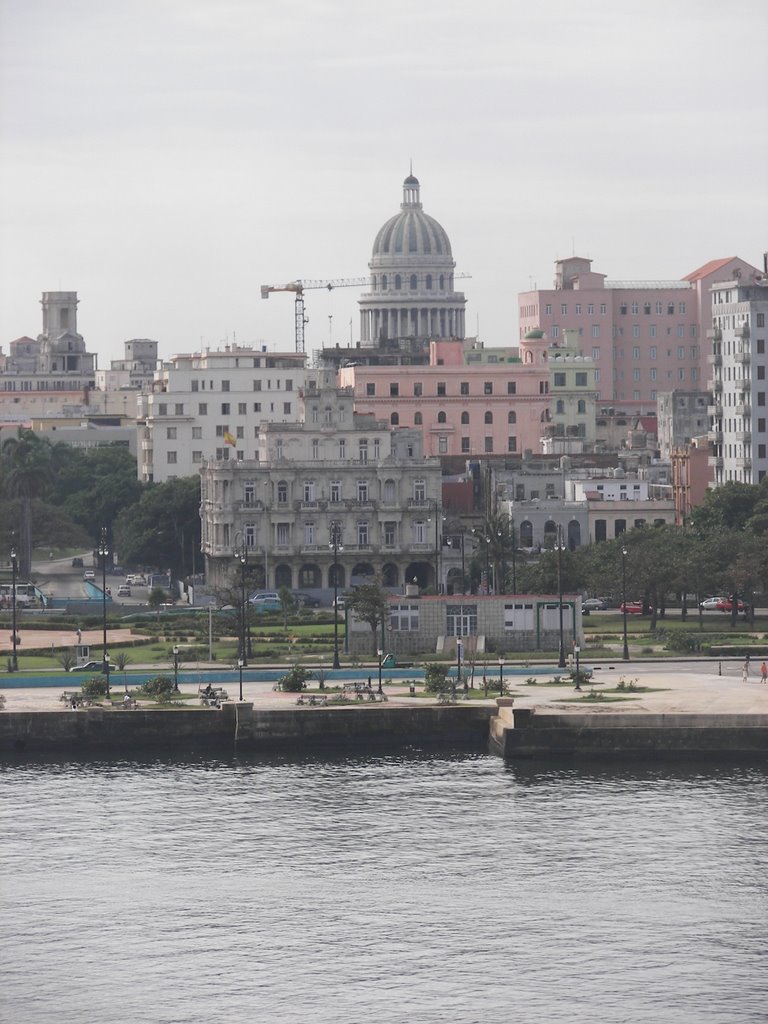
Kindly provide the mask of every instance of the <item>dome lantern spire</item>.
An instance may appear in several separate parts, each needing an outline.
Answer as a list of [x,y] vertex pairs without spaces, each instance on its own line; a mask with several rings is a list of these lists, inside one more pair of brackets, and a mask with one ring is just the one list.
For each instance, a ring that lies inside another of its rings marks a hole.
[[403,182],[403,201],[401,208],[421,209],[422,206],[419,195],[420,185],[418,179],[412,174],[412,162],[411,160],[410,172]]

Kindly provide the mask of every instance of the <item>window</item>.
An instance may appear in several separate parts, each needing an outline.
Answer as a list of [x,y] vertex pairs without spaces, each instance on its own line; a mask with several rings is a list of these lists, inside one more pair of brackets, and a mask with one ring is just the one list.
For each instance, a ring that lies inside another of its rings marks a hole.
[[158,403],[158,416],[167,416],[167,403]]
[[642,378],[640,376],[640,372],[641,372],[639,368],[634,368],[632,372],[632,379],[636,381],[638,381]]
[[493,453],[493,437],[486,436],[484,439],[484,451],[487,453]]
[[576,315],[580,315],[582,311],[582,308],[580,303],[576,303],[575,306],[575,313]]
[[255,413],[259,413],[262,411],[261,404],[260,402],[256,403],[253,403],[253,410]]
[[466,411],[462,412],[460,417],[460,421],[462,425],[468,425],[470,421],[470,414]]
[[230,380],[222,380],[221,385],[221,392],[230,392]]
[[516,424],[516,411],[508,411],[508,424]]
[[238,415],[247,415],[247,406],[244,402],[242,403],[238,403]]
[[545,315],[550,316],[552,315],[552,305],[550,304],[545,304]]
[[176,452],[167,452],[168,460],[169,465],[174,466],[176,465]]
[[471,450],[470,445],[470,438],[465,436],[460,440],[461,453],[470,453]]
[[183,403],[176,403],[174,407],[176,416],[180,416],[184,415],[184,408]]
[[555,387],[566,387],[566,374],[563,372],[554,372],[554,378],[553,383]]
[[656,325],[650,325],[649,330],[649,335],[652,339],[657,337],[657,329]]
[[512,381],[507,381],[507,394],[512,395],[516,394],[516,382]]
[[192,450],[192,464],[202,463],[202,451],[198,451]]
[[438,454],[442,455],[446,455],[448,452],[448,438],[445,436],[438,436]]
[[587,387],[587,373],[584,371],[578,371],[575,375],[575,383],[577,387]]
[[416,412],[414,415],[414,425],[416,426],[423,425],[423,416],[421,412]]
[[413,484],[414,501],[418,502],[422,502],[426,501],[426,482],[422,479],[416,479]]
[[237,439],[244,439],[244,427],[242,426],[237,426],[236,429],[236,435]]
[[446,382],[437,382],[436,389],[436,393],[438,397],[446,397]]
[[395,382],[390,382],[389,387],[389,397],[399,397],[399,383]]
[[304,523],[304,546],[314,546],[316,543],[316,524],[312,521],[308,521]]
[[447,422],[447,417],[445,411],[438,411],[437,420],[438,424],[443,424]]
[[411,292],[417,290],[417,275],[411,274],[409,283]]
[[556,401],[555,411],[556,415],[563,415],[565,412],[565,405],[564,400],[560,399]]
[[600,325],[592,325],[592,337],[596,339],[600,337]]
[[600,314],[602,315],[606,315],[607,313],[607,304],[601,304],[600,307]]
[[359,460],[362,462],[367,462],[368,458],[368,443],[367,439],[361,439],[358,446],[359,456]]
[[577,414],[586,414],[586,404],[585,400],[578,400],[577,407]]
[[376,392],[376,387],[375,383],[369,382],[366,385],[366,397],[374,397]]
[[195,379],[191,381],[191,390],[193,393],[198,392],[199,386],[199,381]]
[[493,423],[493,413],[489,411],[488,411],[483,418],[483,422],[486,423]]
[[291,402],[283,402],[283,415],[291,415]]
[[394,286],[396,290],[400,290],[402,286],[402,280],[401,275],[397,274],[394,280]]
[[384,522],[384,545],[388,547],[394,547],[396,542],[396,524],[393,522]]
[[633,346],[632,353],[632,358],[637,361],[640,357],[640,350],[639,346]]
[[470,392],[469,391],[469,382],[460,382],[460,394],[463,396],[468,396]]
[[638,315],[639,311],[639,305],[637,301],[631,303],[631,311],[632,315]]
[[313,460],[318,460],[320,456],[320,444],[319,439],[313,438],[311,444],[311,455]]
[[483,391],[484,395],[493,395],[493,382],[491,381],[484,382]]
[[390,417],[390,423],[393,427],[399,425],[399,413],[393,412]]
[[231,410],[230,409],[230,403],[221,403],[221,415],[229,415]]
[[651,346],[649,350],[649,354],[651,359],[653,360],[657,359],[657,347],[655,346]]
[[633,325],[632,330],[632,334],[633,338],[636,338],[640,337],[640,330],[639,326],[635,325]]
[[562,303],[564,304],[561,304],[561,315],[567,315],[567,304]]
[[421,382],[415,382],[413,385],[413,393],[414,397],[421,397],[423,393],[423,387]]
[[343,461],[346,457],[346,440],[342,438],[338,442],[338,458]]
[[651,304],[649,303],[644,303],[643,310],[645,315],[650,315],[651,313]]
[[686,303],[684,302],[680,302],[678,307],[678,311],[680,315],[685,315],[686,313]]
[[192,426],[192,439],[202,439],[202,428],[198,426]]
[[278,523],[276,526],[276,541],[277,547],[282,548],[288,547],[290,532],[290,527],[288,523]]
[[685,346],[677,346],[677,359],[685,359]]
[[390,606],[390,613],[389,628],[394,631],[412,631],[416,632],[420,629],[419,620],[419,613],[420,609],[418,604],[397,604]]
[[177,435],[177,427],[167,427],[166,430],[166,439],[176,439]]
[[508,452],[517,452],[517,440],[516,436],[508,436]]
[[286,481],[279,481],[277,485],[277,500],[278,504],[286,504],[288,500],[288,486]]
[[259,380],[253,380],[253,390],[258,392],[262,390],[262,382],[259,378]]

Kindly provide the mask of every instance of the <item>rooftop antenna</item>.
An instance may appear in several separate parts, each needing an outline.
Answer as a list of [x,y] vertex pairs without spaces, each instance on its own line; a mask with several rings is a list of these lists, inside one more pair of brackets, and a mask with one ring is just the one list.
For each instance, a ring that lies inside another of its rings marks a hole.
[[332,342],[333,338],[332,333],[332,328],[333,314],[328,314],[329,326],[329,347],[332,347]]

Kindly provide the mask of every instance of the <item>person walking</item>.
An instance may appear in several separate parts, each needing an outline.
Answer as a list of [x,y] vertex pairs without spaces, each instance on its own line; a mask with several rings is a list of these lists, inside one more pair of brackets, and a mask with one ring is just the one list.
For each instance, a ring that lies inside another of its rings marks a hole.
[[765,661],[763,661],[760,668],[761,674],[761,683],[768,683],[768,666]]
[[742,683],[746,684],[748,680],[748,667],[746,662],[742,669]]

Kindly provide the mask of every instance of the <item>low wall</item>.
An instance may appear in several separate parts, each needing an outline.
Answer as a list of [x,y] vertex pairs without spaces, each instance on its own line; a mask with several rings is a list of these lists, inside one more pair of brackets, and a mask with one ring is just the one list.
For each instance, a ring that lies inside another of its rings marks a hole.
[[656,753],[768,753],[768,715],[738,714],[615,714],[603,713],[592,715],[535,713],[529,709],[501,709],[490,721],[490,748],[504,757],[531,757],[548,754],[601,755]]
[[0,713],[0,755],[42,753],[52,748],[78,751],[105,747],[123,752],[146,746],[162,746],[165,751],[195,745],[241,746],[252,749],[300,749],[312,746],[338,747],[373,743],[394,748],[415,743],[468,743],[487,744],[488,722],[495,708],[477,705],[435,706],[403,706],[297,707],[275,710],[255,710],[251,702],[225,704],[221,709],[144,710],[90,709],[71,711]]

